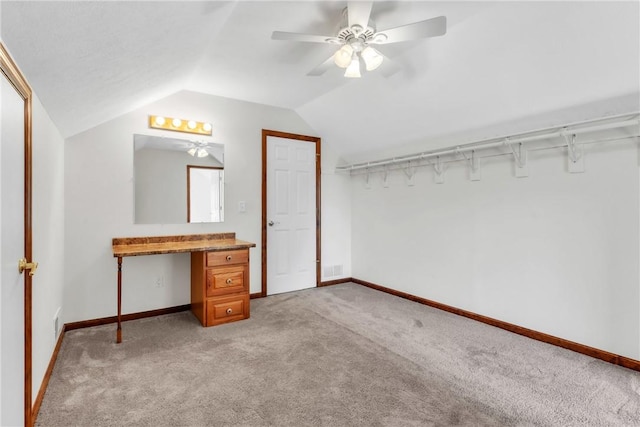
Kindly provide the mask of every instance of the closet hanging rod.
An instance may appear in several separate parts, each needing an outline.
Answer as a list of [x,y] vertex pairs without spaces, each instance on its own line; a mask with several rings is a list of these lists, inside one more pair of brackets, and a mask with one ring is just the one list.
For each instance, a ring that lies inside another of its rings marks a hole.
[[[396,164],[446,155],[462,153],[472,151],[535,141],[569,135],[575,135],[592,132],[626,127],[640,124],[640,112],[628,113],[564,125],[545,128],[502,137],[496,137],[438,150],[427,151],[416,154],[342,166],[337,166],[336,171],[342,172]],[[610,122],[622,118],[626,118],[625,120]],[[581,127],[589,124],[594,124],[593,126]]]
[[[631,139],[640,138],[640,132],[637,134],[628,136],[605,139],[590,140],[585,142],[578,143],[578,145],[583,146],[608,143],[621,143]],[[529,150],[535,152],[539,151],[556,150],[566,148],[566,144],[562,144],[560,145],[554,145],[532,148]],[[513,156],[513,153],[504,151],[506,152],[490,154],[478,157],[479,159],[503,157],[504,156]],[[378,173],[382,171],[380,170],[373,169],[368,171],[363,168],[354,170],[354,176],[362,175],[370,172],[373,173]],[[442,164],[446,164],[466,161],[469,159],[461,158],[455,158],[451,159],[440,160]],[[406,170],[406,167],[393,165],[384,170],[387,172]],[[417,163],[411,166],[415,168],[433,166],[433,163]]]

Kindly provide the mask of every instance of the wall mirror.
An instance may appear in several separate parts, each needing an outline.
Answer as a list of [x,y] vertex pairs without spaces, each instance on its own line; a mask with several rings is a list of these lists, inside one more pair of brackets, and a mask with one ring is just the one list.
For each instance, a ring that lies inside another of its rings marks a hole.
[[222,222],[224,218],[224,145],[216,143],[207,143],[174,138],[135,134],[134,139],[134,195],[135,199],[134,222],[138,224],[165,224],[195,222]]

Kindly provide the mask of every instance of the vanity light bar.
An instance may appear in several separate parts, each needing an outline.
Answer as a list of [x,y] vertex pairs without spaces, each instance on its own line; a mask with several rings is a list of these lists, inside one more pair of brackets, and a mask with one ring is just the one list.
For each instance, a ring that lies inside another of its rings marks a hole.
[[190,120],[167,117],[162,116],[150,115],[149,118],[149,127],[157,129],[167,130],[205,135],[212,136],[212,125],[209,123]]

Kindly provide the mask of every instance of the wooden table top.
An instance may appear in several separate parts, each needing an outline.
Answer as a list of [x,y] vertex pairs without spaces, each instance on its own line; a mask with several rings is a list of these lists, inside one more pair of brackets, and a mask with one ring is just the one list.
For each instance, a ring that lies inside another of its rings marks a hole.
[[208,251],[219,251],[239,249],[244,249],[257,246],[255,243],[239,240],[235,238],[235,233],[218,233],[214,234],[183,235],[175,236],[130,237],[124,238],[113,238],[112,243],[113,257],[119,257],[161,254]]

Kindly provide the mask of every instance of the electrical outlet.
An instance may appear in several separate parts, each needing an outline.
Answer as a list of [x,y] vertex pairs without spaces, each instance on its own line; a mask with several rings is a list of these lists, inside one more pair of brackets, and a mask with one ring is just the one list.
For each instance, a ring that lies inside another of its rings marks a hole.
[[243,213],[247,212],[246,211],[246,201],[239,201],[238,204],[238,212]]
[[164,277],[162,276],[157,276],[155,282],[156,287],[159,288],[163,288],[164,286]]

